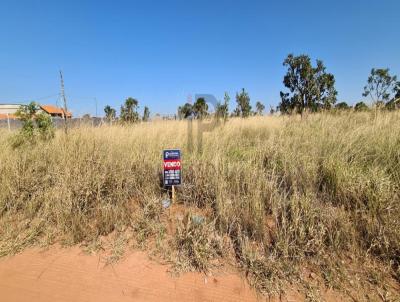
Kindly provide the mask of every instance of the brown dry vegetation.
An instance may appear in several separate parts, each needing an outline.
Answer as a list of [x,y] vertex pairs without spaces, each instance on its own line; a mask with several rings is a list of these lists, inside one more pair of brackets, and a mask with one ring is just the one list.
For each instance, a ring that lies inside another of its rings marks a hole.
[[[382,112],[378,117],[368,112],[363,113],[323,114],[311,115],[302,120],[297,117],[257,117],[246,119],[233,119],[204,135],[201,154],[187,150],[187,124],[183,121],[172,121],[145,123],[129,126],[109,126],[73,129],[67,137],[58,131],[55,139],[13,149],[10,142],[11,134],[2,131],[0,141],[0,256],[16,253],[31,245],[48,245],[58,241],[64,244],[81,244],[94,249],[102,248],[101,237],[114,236],[110,261],[118,261],[127,247],[146,247],[174,264],[176,269],[206,271],[229,260],[242,270],[257,289],[266,294],[279,294],[290,281],[303,286],[308,300],[319,299],[313,280],[340,291],[356,300],[394,300],[399,298],[400,262],[400,114]],[[162,209],[160,200],[167,194],[160,185],[162,148],[180,147],[183,152],[183,170],[184,184],[178,189],[177,202],[182,208],[182,214],[176,215]],[[204,223],[193,219],[193,214],[205,216]],[[353,292],[360,292],[356,298]]]

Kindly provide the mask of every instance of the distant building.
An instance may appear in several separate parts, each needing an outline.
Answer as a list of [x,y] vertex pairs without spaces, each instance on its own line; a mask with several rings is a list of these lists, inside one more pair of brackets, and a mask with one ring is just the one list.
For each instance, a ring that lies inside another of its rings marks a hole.
[[0,104],[0,119],[14,119],[16,118],[15,114],[16,112],[23,104]]
[[0,114],[15,114],[15,112],[19,109],[22,104],[0,104]]
[[[40,108],[45,112],[49,114],[50,116],[55,117],[63,118],[64,116],[64,109],[51,105],[40,105]],[[68,118],[72,118],[72,113],[67,111],[66,113],[66,117]]]
[[[0,119],[15,119],[17,118],[15,114],[20,107],[23,106],[27,106],[24,104],[0,104]],[[64,116],[64,109],[51,105],[40,105],[40,110],[45,112],[51,116],[51,117],[58,118],[63,118]],[[66,116],[68,118],[72,118],[72,113],[67,111]]]

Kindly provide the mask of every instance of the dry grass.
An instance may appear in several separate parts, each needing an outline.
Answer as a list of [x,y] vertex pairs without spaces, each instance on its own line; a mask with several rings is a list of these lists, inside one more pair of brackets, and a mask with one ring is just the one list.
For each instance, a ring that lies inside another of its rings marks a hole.
[[[159,240],[172,240],[163,234],[168,226],[163,226],[163,212],[160,202],[166,192],[160,187],[161,167],[161,149],[179,147],[183,152],[183,171],[184,183],[178,191],[178,201],[189,207],[209,210],[204,224],[193,224],[190,217],[177,223],[177,230],[171,234],[173,244],[161,244],[162,248],[170,248],[175,255],[180,268],[207,271],[214,258],[222,256],[219,238],[228,237],[237,264],[245,270],[255,286],[265,293],[279,293],[284,279],[291,281],[301,279],[301,267],[317,267],[327,287],[347,288],[348,279],[342,267],[365,260],[371,265],[369,270],[400,279],[400,113],[382,113],[376,118],[369,113],[347,113],[335,115],[310,115],[305,121],[295,117],[263,117],[231,120],[212,131],[204,134],[201,154],[187,150],[187,124],[183,121],[145,123],[128,127],[74,128],[66,138],[60,131],[52,141],[14,149],[9,144],[9,134],[2,131],[0,141],[0,256],[15,253],[32,244],[50,244],[57,241],[67,244],[94,242],[100,237],[113,233],[131,232],[140,245],[156,236]],[[382,280],[376,286],[381,291],[390,291]],[[367,264],[359,273],[368,279]],[[118,247],[117,258],[123,252]]]

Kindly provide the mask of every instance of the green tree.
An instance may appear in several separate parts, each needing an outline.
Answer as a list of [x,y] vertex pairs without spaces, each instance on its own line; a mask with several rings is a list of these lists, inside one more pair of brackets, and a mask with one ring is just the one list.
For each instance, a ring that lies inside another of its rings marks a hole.
[[138,106],[138,101],[135,99],[130,97],[125,100],[125,104],[121,106],[121,120],[125,122],[131,123],[136,122],[139,120],[139,116],[137,112]]
[[394,98],[385,104],[385,108],[389,110],[393,110],[400,109],[400,98]]
[[216,113],[215,113],[217,118],[222,118],[225,122],[228,118],[229,112],[229,104],[230,98],[227,92],[225,92],[224,97],[224,103],[222,103],[218,102],[216,106]]
[[354,107],[354,110],[357,111],[365,111],[369,110],[369,108],[364,102],[360,101],[361,102],[356,103]]
[[394,96],[394,98],[390,100],[390,101],[385,104],[385,108],[388,110],[393,110],[400,109],[400,98],[395,98]]
[[42,140],[47,140],[53,138],[55,133],[54,130],[54,126],[51,118],[48,114],[43,111],[41,111],[39,106],[35,102],[31,102],[31,103],[25,106],[21,106],[16,113],[17,118],[22,122],[22,127],[20,131],[15,138],[13,142],[13,147],[18,147],[26,142],[35,143],[37,138]]
[[370,97],[374,105],[379,102],[388,102],[392,93],[396,94],[397,84],[397,76],[391,76],[388,68],[384,69],[379,69],[372,68],[371,71],[369,78],[368,76],[367,84],[364,88],[363,97],[371,96]]
[[231,117],[239,117],[241,116],[241,112],[239,107],[236,107],[233,112],[232,111]]
[[178,118],[181,119],[185,119],[189,117],[193,114],[193,107],[190,103],[185,103],[183,106],[179,106],[178,109]]
[[274,115],[276,111],[274,107],[270,105],[270,115]]
[[146,105],[144,108],[143,116],[142,120],[145,122],[147,122],[149,120],[150,116],[150,111],[148,107]]
[[391,110],[400,109],[400,82],[397,82],[394,88],[394,96],[390,101],[385,104],[385,108],[389,110]]
[[289,93],[285,93],[281,91],[280,90],[280,95],[281,101],[277,107],[277,110],[281,112],[283,114],[291,114],[296,111],[297,107],[297,102],[289,97]]
[[307,55],[294,56],[290,53],[283,64],[288,69],[283,81],[285,87],[289,89],[289,92],[280,92],[281,101],[278,107],[282,113],[288,113],[295,112],[303,114],[305,110],[316,111],[323,108],[325,109],[329,109],[335,104],[337,92],[335,88],[335,79],[333,75],[326,72],[326,68],[321,60],[317,60],[315,68],[312,66],[310,57]]
[[336,109],[341,110],[347,110],[351,108],[346,102],[339,102],[341,103],[337,103],[335,106]]
[[197,99],[193,106],[193,112],[196,117],[196,118],[201,119],[207,115],[208,107],[208,106],[204,98],[203,99],[202,97]]
[[397,100],[395,99],[400,99],[400,81],[398,81],[395,86],[394,89],[395,94],[394,99]]
[[240,93],[236,93],[236,98],[237,106],[234,112],[234,115],[239,116],[246,118],[246,117],[250,116],[251,112],[250,98],[248,94],[243,87],[242,90]]
[[256,111],[258,112],[255,112],[259,115],[263,115],[263,113],[265,109],[265,107],[261,102],[257,101],[256,104]]
[[114,121],[116,118],[116,110],[110,106],[108,104],[106,107],[105,105],[104,111],[106,115],[106,120],[110,122]]

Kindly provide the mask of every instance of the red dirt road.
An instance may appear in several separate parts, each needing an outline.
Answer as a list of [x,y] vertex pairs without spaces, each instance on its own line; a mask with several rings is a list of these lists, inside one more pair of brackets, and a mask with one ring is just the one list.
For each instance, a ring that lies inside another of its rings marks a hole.
[[78,247],[65,249],[55,248],[45,251],[41,251],[37,249],[29,249],[18,255],[0,259],[0,301],[13,302],[17,301],[44,302],[66,301],[70,302],[103,301],[202,301],[263,301],[264,299],[258,299],[254,290],[250,289],[247,283],[236,274],[224,274],[208,277],[202,274],[194,273],[188,273],[176,278],[171,276],[167,271],[167,266],[150,261],[144,253],[136,252],[129,255],[122,260],[113,265],[104,266],[99,256],[86,255]]

